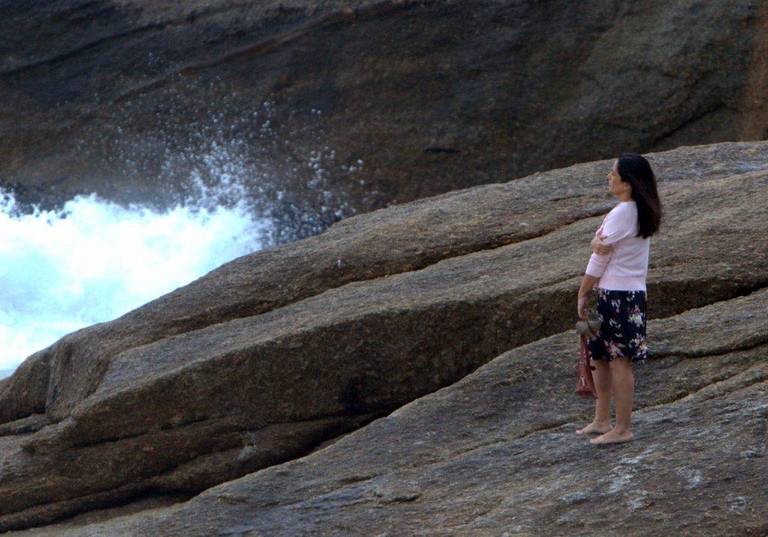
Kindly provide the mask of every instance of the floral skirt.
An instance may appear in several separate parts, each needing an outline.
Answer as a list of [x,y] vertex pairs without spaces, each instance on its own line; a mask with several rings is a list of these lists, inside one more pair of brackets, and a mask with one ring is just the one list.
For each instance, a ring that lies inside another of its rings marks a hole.
[[601,327],[596,337],[588,340],[587,344],[593,359],[610,361],[618,357],[629,357],[633,363],[646,364],[647,353],[646,336],[646,291],[610,290],[596,287],[597,301],[597,312],[601,321]]

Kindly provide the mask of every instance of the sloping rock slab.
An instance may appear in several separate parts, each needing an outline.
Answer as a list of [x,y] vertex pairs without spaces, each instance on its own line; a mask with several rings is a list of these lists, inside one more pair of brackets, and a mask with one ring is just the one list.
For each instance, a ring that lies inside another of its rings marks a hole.
[[649,338],[663,347],[647,365],[634,368],[637,382],[633,442],[596,447],[573,431],[591,416],[591,404],[573,393],[576,335],[568,331],[506,352],[456,383],[423,397],[305,457],[215,487],[183,504],[91,525],[64,524],[18,535],[95,536],[99,535],[194,536],[223,535],[479,535],[586,535],[763,535],[768,528],[768,436],[768,322],[763,314],[768,307],[768,288],[749,295],[695,309],[673,317],[649,322]]
[[[46,418],[7,424],[0,448],[6,460],[0,470],[0,528],[17,528],[152,492],[190,493],[302,454],[338,434],[349,431],[420,396],[457,381],[506,350],[570,328],[575,316],[575,293],[589,254],[587,244],[600,220],[597,216],[575,221],[531,239],[444,259],[418,270],[343,285],[269,311],[180,333],[110,355],[53,355],[50,365],[34,356],[23,367],[50,369]],[[762,202],[768,192],[768,172],[743,162],[732,175],[715,172],[711,177],[680,179],[663,184],[667,215],[665,231],[653,241],[653,265],[649,279],[650,319],[749,292],[768,284],[768,249],[756,247],[764,239],[768,218]],[[25,386],[23,374],[4,384],[7,401]],[[464,204],[495,194],[482,189],[478,196],[466,190]],[[695,149],[676,154],[685,163]]]
[[[574,244],[584,244],[581,256],[588,255],[587,243],[600,219],[616,202],[607,191],[607,175],[612,160],[580,164],[537,174],[518,180],[452,192],[342,220],[321,235],[241,257],[180,288],[110,322],[101,323],[75,332],[29,358],[11,378],[0,381],[0,422],[45,412],[60,420],[67,416],[74,405],[95,390],[112,358],[120,352],[175,335],[232,319],[257,315],[352,282],[420,269],[446,258],[520,242],[524,253],[546,249],[543,242],[529,241],[576,223],[579,235],[568,247],[574,264],[568,267],[568,274],[577,275],[586,261],[576,260]],[[712,284],[708,264],[725,262],[700,259],[726,242],[731,247],[729,235],[734,234],[746,253],[765,240],[762,235],[745,237],[735,220],[715,229],[705,212],[740,212],[743,198],[750,202],[736,218],[746,219],[761,206],[750,195],[760,196],[762,171],[768,169],[768,142],[728,143],[682,148],[648,156],[657,171],[662,200],[669,205],[661,233],[653,242],[650,279],[661,265],[661,255],[667,255],[675,265],[685,265],[691,261],[705,263],[700,276]],[[662,251],[665,234],[676,234],[678,225],[693,217],[702,222],[702,230],[691,226],[691,240],[675,253]],[[542,257],[515,270],[517,278],[553,263],[566,265],[553,254],[549,259]],[[692,295],[670,287],[662,292],[668,304],[690,301]],[[656,301],[655,315],[681,311],[685,304],[670,308]],[[729,200],[717,181],[726,178],[736,199]],[[715,233],[717,238],[704,242],[703,237]],[[732,258],[744,257],[740,251],[734,251]],[[699,253],[703,246],[710,248],[706,253]],[[549,334],[565,328],[563,324]]]

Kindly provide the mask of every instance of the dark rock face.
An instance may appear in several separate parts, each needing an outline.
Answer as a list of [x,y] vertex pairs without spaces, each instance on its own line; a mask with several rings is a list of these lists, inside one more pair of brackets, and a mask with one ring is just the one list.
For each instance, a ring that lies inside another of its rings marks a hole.
[[542,170],[614,156],[621,150],[657,151],[682,145],[767,137],[768,116],[762,97],[767,90],[768,11],[756,0],[605,2],[394,1],[360,0],[261,2],[214,0],[161,4],[139,0],[71,0],[46,4],[0,1],[0,139],[0,179],[15,186],[22,201],[56,202],[92,190],[115,200],[168,204],[189,193],[191,176],[207,181],[228,174],[243,179],[256,211],[275,218],[279,227],[272,239],[278,242],[314,234],[342,217],[454,189],[508,180]]
[[[573,394],[575,295],[589,255],[588,240],[616,199],[606,193],[610,161],[587,163],[503,183],[465,189],[345,219],[320,235],[236,259],[194,282],[117,319],[75,332],[27,359],[11,379],[0,381],[0,530],[19,529],[130,501],[167,497],[183,500],[220,483],[226,483],[166,512],[106,522],[108,529],[77,520],[49,529],[77,534],[223,535],[237,527],[280,534],[333,534],[338,524],[357,534],[389,517],[403,524],[392,534],[406,534],[434,523],[434,532],[498,532],[509,524],[535,536],[551,525],[555,534],[597,530],[583,521],[597,506],[620,525],[615,509],[656,504],[646,519],[633,521],[636,534],[668,527],[671,509],[701,515],[690,496],[674,497],[665,485],[674,474],[695,489],[706,478],[711,501],[723,504],[708,520],[714,536],[729,524],[754,529],[768,498],[750,490],[764,476],[766,307],[768,142],[715,144],[647,155],[657,173],[665,213],[661,232],[653,238],[648,282],[650,367],[637,373],[639,436],[624,467],[611,454],[599,459],[572,435],[572,420],[587,418],[589,407]],[[616,475],[599,490],[579,488],[608,465]],[[718,443],[724,435],[753,455],[737,459]],[[685,450],[676,454],[667,433],[672,425]],[[331,518],[299,515],[304,508],[326,512]],[[502,460],[513,466],[509,474],[497,471]],[[701,453],[701,467],[694,465],[690,453]],[[731,408],[735,397],[745,401],[742,408]],[[608,494],[598,505],[585,499]],[[363,495],[384,509],[372,510]]]

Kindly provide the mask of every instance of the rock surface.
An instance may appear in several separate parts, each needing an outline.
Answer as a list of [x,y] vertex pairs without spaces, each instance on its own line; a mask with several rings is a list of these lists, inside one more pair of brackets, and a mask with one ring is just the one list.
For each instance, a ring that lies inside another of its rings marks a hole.
[[76,193],[95,191],[110,199],[168,204],[189,193],[191,176],[212,180],[225,174],[244,180],[256,210],[276,220],[275,242],[311,235],[342,217],[455,189],[521,177],[537,171],[615,156],[620,150],[659,151],[682,145],[768,138],[768,113],[762,96],[768,92],[768,7],[758,0],[722,0],[537,2],[428,0],[299,0],[281,1],[203,0],[158,3],[145,0],[68,0],[44,4],[2,0],[0,8],[0,160],[0,179],[16,187],[20,200],[64,201]]
[[[274,531],[286,534],[359,532],[387,518],[397,536],[431,524],[429,531],[489,531],[515,526],[533,535],[564,517],[592,512],[594,491],[578,489],[599,471],[595,457],[560,427],[588,416],[588,406],[573,395],[575,295],[589,255],[588,241],[615,200],[606,192],[610,160],[539,173],[522,179],[452,192],[346,219],[318,236],[240,258],[114,321],[83,329],[28,358],[13,377],[0,382],[0,530],[19,529],[140,498],[152,505],[165,496],[182,500],[220,483],[228,482],[166,512],[106,522],[146,535],[175,535],[186,524],[191,534]],[[648,282],[650,367],[638,373],[638,427],[647,433],[628,449],[648,450],[640,461],[666,475],[677,471],[673,447],[686,446],[677,456],[691,464],[691,451],[702,454],[702,475],[719,466],[712,501],[725,501],[719,480],[759,479],[762,456],[725,459],[719,433],[761,455],[765,440],[765,351],[768,335],[764,313],[768,280],[768,210],[768,142],[715,144],[647,155],[656,170],[665,213],[661,233],[653,238]],[[616,480],[642,479],[643,499],[619,488],[624,506],[657,498],[656,524],[668,524],[671,495],[660,478],[620,468]],[[751,528],[760,521],[748,509],[764,508],[766,499],[739,482],[732,505],[712,519],[714,536],[727,521]],[[498,455],[517,473],[531,465],[525,481],[498,471]],[[356,495],[370,493],[395,510],[374,510]],[[302,514],[311,501],[330,518]],[[728,406],[733,397],[743,397],[746,406],[732,414]],[[572,519],[563,528],[594,531]],[[564,506],[555,503],[556,494],[576,500]],[[663,431],[675,423],[676,444]],[[609,517],[615,501],[599,503]],[[648,520],[636,526],[638,534],[653,526]],[[676,504],[687,508],[690,498],[683,493]],[[679,424],[668,417],[678,414],[691,418]],[[195,502],[210,502],[203,517]],[[540,507],[531,514],[526,506],[535,499]],[[74,533],[102,530],[80,525]],[[463,483],[467,474],[485,477]]]
[[768,418],[768,289],[764,288],[745,296],[718,302],[674,316],[649,322],[648,334],[655,347],[651,363],[635,368],[636,388],[633,443],[594,447],[573,432],[589,417],[592,402],[579,401],[573,393],[574,334],[568,331],[507,351],[453,385],[423,397],[305,457],[214,487],[182,505],[87,526],[71,524],[33,532],[29,535],[93,536],[104,535],[371,535],[427,535],[702,535],[764,535],[768,528],[768,460],[766,431]]

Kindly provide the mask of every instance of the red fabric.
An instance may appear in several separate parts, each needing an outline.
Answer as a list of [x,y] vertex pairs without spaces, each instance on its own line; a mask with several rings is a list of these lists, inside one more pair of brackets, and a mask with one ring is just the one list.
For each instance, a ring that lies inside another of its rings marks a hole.
[[593,369],[591,353],[587,344],[587,335],[580,336],[580,356],[576,365],[577,377],[576,393],[583,397],[592,397],[597,398],[592,372]]

